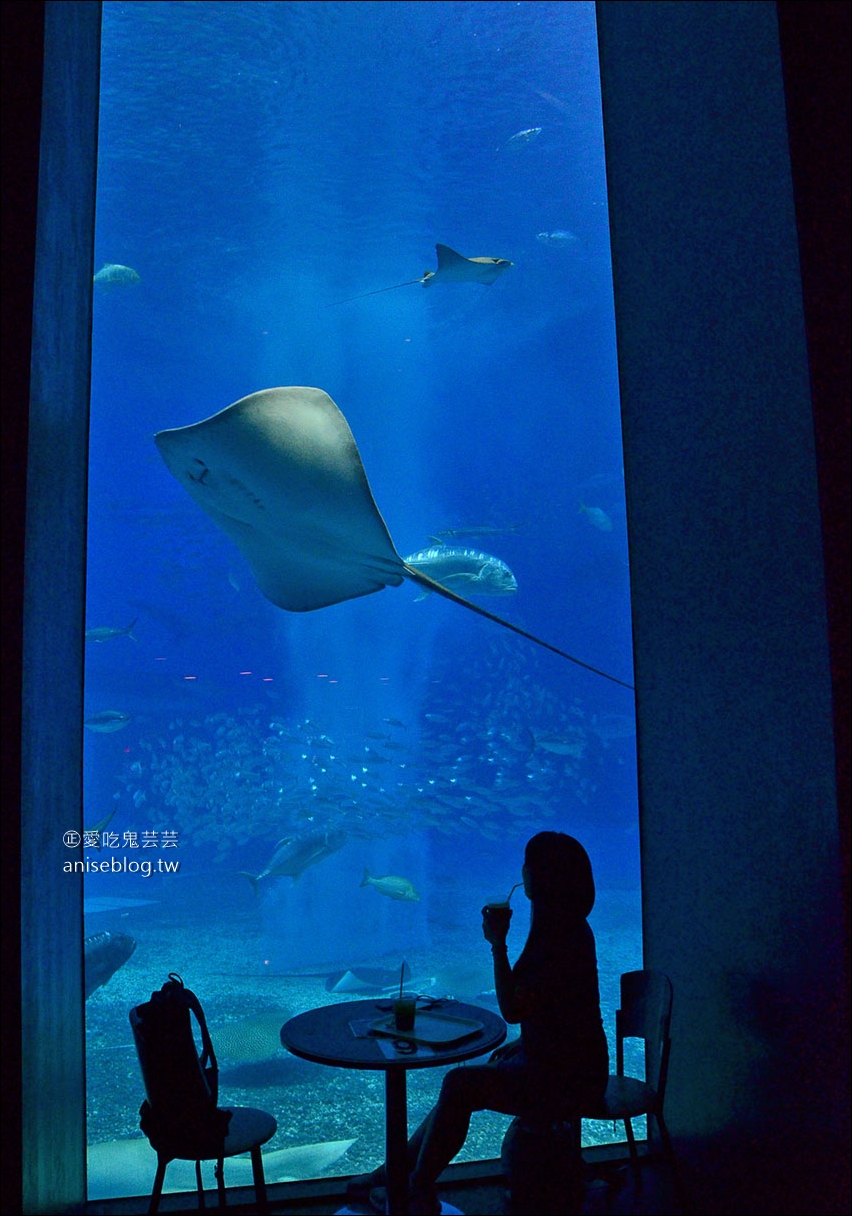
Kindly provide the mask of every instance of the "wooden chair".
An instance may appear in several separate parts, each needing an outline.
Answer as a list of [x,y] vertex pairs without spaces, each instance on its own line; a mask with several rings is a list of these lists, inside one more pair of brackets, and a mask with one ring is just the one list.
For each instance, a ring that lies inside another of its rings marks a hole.
[[[677,1174],[673,1149],[663,1113],[670,1049],[670,1030],[673,990],[669,977],[660,971],[640,970],[622,974],[620,982],[620,1006],[616,1011],[616,1073],[610,1076],[602,1106],[597,1110],[584,1110],[576,1121],[577,1148],[581,1142],[582,1117],[618,1121],[624,1123],[637,1191],[641,1188],[641,1164],[631,1120],[645,1115],[656,1121],[665,1156],[675,1178]],[[641,1039],[644,1044],[644,1080],[625,1073],[624,1043],[627,1038]]]
[[[544,1115],[534,1111],[515,1120],[507,1133],[506,1156],[510,1153],[517,1159],[525,1153],[536,1161],[533,1182],[541,1212],[548,1210],[548,1183],[556,1162],[564,1180],[560,1211],[580,1211],[582,1200],[582,1118],[624,1122],[637,1194],[642,1190],[642,1165],[631,1121],[644,1115],[656,1121],[664,1153],[674,1181],[676,1196],[683,1212],[686,1208],[673,1149],[663,1113],[670,1049],[670,1028],[673,990],[669,977],[660,971],[645,970],[623,973],[620,982],[620,1007],[616,1012],[616,1073],[610,1075],[603,1102],[598,1108],[562,1112],[554,1121],[553,1112]],[[644,1042],[644,1080],[625,1073],[624,1041],[635,1038]]]
[[[250,1151],[255,1192],[255,1212],[268,1213],[268,1205],[260,1146],[271,1139],[278,1127],[273,1116],[258,1109],[243,1107],[228,1107],[232,1116],[221,1154],[216,1160],[216,1175],[220,1208],[226,1208],[226,1195],[224,1177],[224,1158]],[[148,1211],[150,1216],[157,1212],[167,1166],[173,1159],[195,1160],[199,1210],[206,1210],[201,1172],[201,1159],[196,1158],[194,1149],[183,1150],[176,1140],[166,1149],[158,1149],[156,1174]]]
[[[215,1160],[220,1210],[226,1208],[224,1158],[250,1152],[256,1197],[255,1212],[268,1212],[261,1148],[277,1131],[276,1119],[267,1112],[249,1107],[218,1107],[218,1066],[201,1005],[194,993],[185,988],[179,976],[170,973],[169,981],[148,1003],[130,1009],[129,1017],[147,1098],[140,1111],[141,1125],[157,1155],[157,1167],[148,1211],[150,1216],[157,1213],[167,1166],[173,1160],[195,1160],[199,1210],[205,1210],[201,1160]],[[192,1028],[191,1013],[195,1015],[202,1038],[202,1052],[198,1056]]]
[[[263,1158],[259,1147],[274,1136],[277,1129],[276,1121],[264,1110],[256,1110],[252,1107],[224,1107],[231,1112],[231,1120],[221,1155],[216,1159],[216,1185],[219,1189],[219,1207],[226,1207],[224,1161],[227,1156],[236,1156],[240,1153],[252,1153],[252,1175],[254,1179],[255,1211],[268,1212]],[[196,1161],[196,1181],[198,1189],[198,1207],[204,1212],[204,1188],[202,1182],[202,1161],[208,1158],[197,1159],[192,1148],[181,1153],[180,1145],[175,1143],[157,1153],[157,1170],[148,1210],[149,1216],[157,1211],[165,1177],[165,1169],[171,1160]]]

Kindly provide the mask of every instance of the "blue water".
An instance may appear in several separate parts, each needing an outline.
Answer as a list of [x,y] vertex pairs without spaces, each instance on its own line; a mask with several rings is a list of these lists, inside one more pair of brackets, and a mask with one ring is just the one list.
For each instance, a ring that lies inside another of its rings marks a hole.
[[[118,839],[101,856],[179,859],[178,876],[89,875],[87,895],[156,901],[92,917],[87,932],[110,928],[137,935],[135,955],[87,1004],[99,1047],[126,1044],[126,1010],[177,969],[226,1022],[270,1003],[267,978],[410,959],[427,978],[481,968],[478,906],[517,882],[525,839],[544,826],[572,832],[589,847],[599,884],[599,952],[608,983],[639,960],[637,796],[632,692],[434,596],[420,601],[411,583],[305,615],[285,614],[262,597],[241,554],[169,474],[152,440],[156,431],[198,422],[251,392],[284,384],[322,387],[346,415],[389,532],[402,555],[427,547],[432,536],[495,555],[514,572],[518,593],[477,602],[615,678],[632,683],[628,555],[594,6],[590,3],[150,3],[105,3],[95,261],[132,267],[140,280],[95,287],[86,626],[133,627],[133,635],[87,644],[86,715],[116,709],[130,720],[114,733],[85,731],[86,827],[110,814]],[[337,301],[419,278],[436,266],[435,244],[514,263],[495,283],[412,285],[345,303]],[[346,842],[299,877],[262,878],[256,899],[240,871],[261,874],[281,838],[331,831]],[[105,1140],[134,1131],[138,1093],[123,1093],[90,1061],[90,1139]],[[420,899],[398,902],[361,883],[363,873],[406,877]],[[123,834],[167,831],[178,843],[133,851]],[[335,1139],[313,1124],[292,1138]],[[364,1129],[364,1160],[377,1149]]]

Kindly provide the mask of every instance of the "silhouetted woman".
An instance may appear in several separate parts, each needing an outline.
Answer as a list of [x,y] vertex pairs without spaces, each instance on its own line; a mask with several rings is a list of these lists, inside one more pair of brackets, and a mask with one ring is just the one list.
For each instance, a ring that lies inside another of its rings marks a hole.
[[[520,1023],[520,1037],[494,1052],[486,1064],[453,1068],[445,1075],[438,1102],[409,1141],[410,1209],[413,1216],[440,1212],[435,1181],[464,1144],[472,1112],[485,1109],[512,1115],[530,1112],[564,1118],[565,1112],[601,1103],[608,1079],[608,1048],[601,1017],[595,941],[587,919],[596,898],[591,862],[581,843],[564,833],[544,831],[531,838],[526,847],[522,875],[525,892],[533,905],[528,939],[514,967],[510,966],[506,941],[508,922],[497,925],[483,908],[483,933],[493,952],[495,987],[500,1011],[507,1023]],[[347,1192],[351,1199],[362,1198],[374,1187],[385,1184],[384,1168],[352,1179]]]

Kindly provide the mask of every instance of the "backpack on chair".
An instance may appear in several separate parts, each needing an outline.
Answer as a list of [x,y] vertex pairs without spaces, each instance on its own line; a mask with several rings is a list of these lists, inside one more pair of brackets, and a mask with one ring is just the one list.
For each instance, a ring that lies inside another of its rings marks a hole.
[[[218,1066],[201,1005],[194,993],[185,987],[180,976],[170,972],[168,980],[147,1002],[131,1009],[129,1016],[147,1097],[140,1109],[140,1126],[157,1153],[191,1159],[216,1159],[222,1156],[232,1112],[218,1109]],[[200,1031],[202,1049],[199,1055],[193,1031],[191,1014],[195,1015]]]

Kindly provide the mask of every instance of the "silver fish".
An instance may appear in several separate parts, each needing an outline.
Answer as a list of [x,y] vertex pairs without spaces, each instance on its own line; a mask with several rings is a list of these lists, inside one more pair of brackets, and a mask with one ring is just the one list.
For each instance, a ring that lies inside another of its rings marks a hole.
[[593,526],[602,531],[611,531],[613,527],[612,521],[605,511],[601,508],[595,507],[591,507],[581,504],[580,509],[580,513],[585,513],[588,520]]
[[505,144],[497,147],[496,151],[505,150],[516,150],[525,146],[534,140],[542,133],[542,127],[531,127],[517,132],[508,139]]
[[563,248],[568,248],[577,244],[578,239],[574,234],[567,230],[557,230],[550,232],[541,232],[537,234],[536,239],[540,242],[554,247]]
[[251,883],[256,892],[259,883],[263,878],[288,875],[296,879],[310,866],[316,864],[341,848],[346,843],[347,835],[340,831],[323,831],[308,834],[294,838],[283,838],[277,845],[272,857],[260,875],[254,876],[246,872],[241,872]]
[[105,264],[93,277],[93,282],[100,285],[123,283],[134,283],[140,281],[140,275],[132,268],[119,264]]
[[105,984],[118,969],[131,957],[136,947],[136,940],[125,934],[105,932],[86,937],[84,944],[85,996],[87,999],[96,989]]
[[120,897],[97,896],[84,898],[84,916],[114,912],[118,912],[122,915],[126,915],[129,909],[154,904],[159,901],[143,899],[136,899]]
[[410,902],[419,901],[420,897],[412,883],[404,877],[390,875],[379,877],[373,877],[365,867],[363,879],[360,884],[361,887],[372,886],[381,894],[394,900]]
[[580,760],[585,752],[585,743],[583,738],[577,735],[553,733],[536,737],[535,741],[537,746],[553,754],[569,756]]
[[[517,581],[508,566],[496,557],[476,550],[440,544],[412,554],[404,558],[405,563],[447,586],[464,594],[495,595],[508,595],[517,591]],[[423,599],[429,592],[424,588],[418,598]]]
[[487,535],[505,535],[521,532],[523,525],[515,524],[501,527],[488,525],[451,528],[439,530],[434,536],[429,538],[434,544],[445,544],[448,539],[457,539],[463,537],[479,537]]
[[[87,834],[97,835],[99,842],[100,834],[106,829],[116,813],[118,804],[118,798],[116,797],[113,807],[107,815],[90,827],[84,829]],[[92,846],[100,849],[100,842]]]
[[105,626],[86,629],[85,634],[85,640],[102,643],[114,639],[124,637],[128,637],[135,642],[137,640],[132,632],[139,618],[135,618],[127,627],[111,627]]
[[87,717],[84,721],[84,725],[91,730],[101,733],[109,733],[117,731],[125,727],[131,720],[130,715],[118,711],[106,710]]

